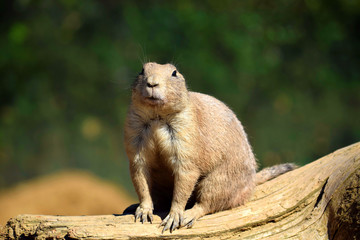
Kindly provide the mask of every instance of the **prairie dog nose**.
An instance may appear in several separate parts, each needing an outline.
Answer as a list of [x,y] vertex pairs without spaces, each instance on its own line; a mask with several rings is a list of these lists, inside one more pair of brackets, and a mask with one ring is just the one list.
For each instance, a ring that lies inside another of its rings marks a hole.
[[147,87],[152,88],[157,87],[159,84],[159,82],[155,77],[151,76],[149,78],[148,76],[147,83]]

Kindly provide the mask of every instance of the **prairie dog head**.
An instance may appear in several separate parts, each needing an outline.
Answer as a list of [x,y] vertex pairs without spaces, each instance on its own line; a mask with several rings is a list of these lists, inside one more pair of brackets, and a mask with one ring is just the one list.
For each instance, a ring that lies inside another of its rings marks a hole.
[[132,100],[136,105],[147,108],[152,108],[161,111],[161,110],[169,112],[173,111],[176,112],[181,110],[186,104],[188,97],[188,90],[187,90],[184,77],[179,73],[175,66],[168,64],[159,64],[150,62],[144,64],[142,70],[137,77],[132,89]]

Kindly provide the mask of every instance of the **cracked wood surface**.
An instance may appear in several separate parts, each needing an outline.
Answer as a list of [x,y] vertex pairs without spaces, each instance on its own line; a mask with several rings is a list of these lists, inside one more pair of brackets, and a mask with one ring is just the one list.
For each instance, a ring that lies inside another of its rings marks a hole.
[[209,215],[198,220],[192,229],[179,229],[172,233],[167,232],[162,234],[158,226],[161,221],[160,216],[154,216],[154,223],[134,223],[134,215],[70,216],[21,215],[9,220],[3,231],[2,236],[7,239],[22,239],[26,237],[32,239],[146,239],[267,239],[360,239],[360,142],[336,151],[318,160],[258,186],[252,200],[245,205],[238,208]]

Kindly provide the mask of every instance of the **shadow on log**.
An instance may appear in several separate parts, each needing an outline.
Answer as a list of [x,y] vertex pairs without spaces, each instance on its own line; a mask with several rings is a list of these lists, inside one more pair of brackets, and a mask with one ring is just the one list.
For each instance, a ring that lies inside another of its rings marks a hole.
[[198,220],[192,229],[179,229],[172,233],[167,232],[162,234],[158,226],[161,220],[159,216],[155,216],[154,223],[134,223],[134,215],[74,216],[21,215],[9,220],[2,233],[2,237],[6,239],[124,239],[220,239],[343,239],[360,239],[360,142],[352,145],[341,149],[307,165],[258,186],[252,200],[245,205],[238,208],[209,215]]

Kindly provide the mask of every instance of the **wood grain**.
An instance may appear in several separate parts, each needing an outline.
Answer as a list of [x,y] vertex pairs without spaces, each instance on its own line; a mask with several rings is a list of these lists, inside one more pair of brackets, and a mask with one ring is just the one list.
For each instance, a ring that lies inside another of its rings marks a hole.
[[238,208],[209,215],[198,220],[192,229],[180,229],[171,233],[167,232],[162,234],[158,226],[161,220],[159,216],[155,216],[153,224],[147,223],[134,223],[134,215],[74,216],[20,215],[9,220],[2,233],[2,237],[8,239],[22,239],[26,237],[32,239],[167,239],[305,239],[360,239],[360,142],[336,151],[320,159],[270,181],[258,186],[252,200],[245,205]]

